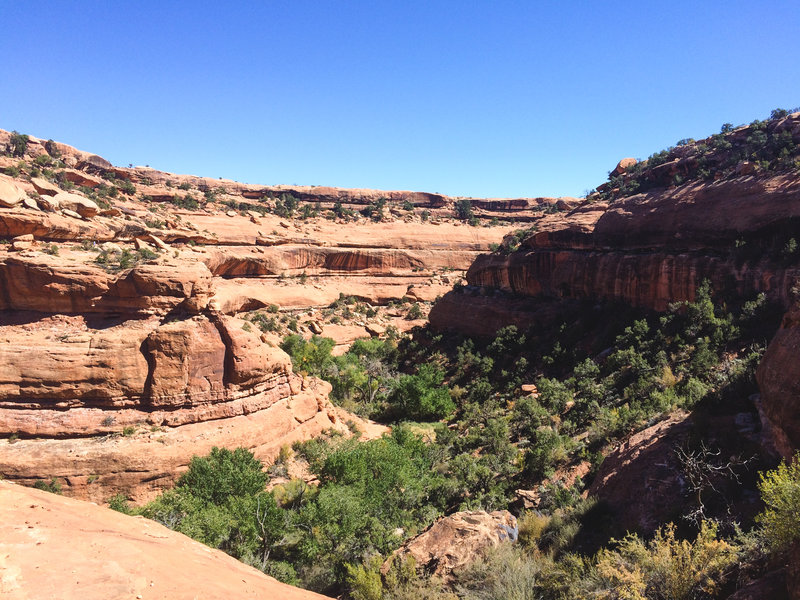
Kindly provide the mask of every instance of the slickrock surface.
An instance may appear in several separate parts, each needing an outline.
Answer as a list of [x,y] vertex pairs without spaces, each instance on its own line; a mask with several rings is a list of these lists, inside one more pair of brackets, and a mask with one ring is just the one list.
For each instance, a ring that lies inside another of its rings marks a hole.
[[55,598],[66,600],[167,599],[263,599],[310,600],[327,598],[318,594],[286,585],[246,565],[218,550],[213,549],[147,519],[129,516],[88,503],[0,481],[0,596],[9,600],[49,600]]

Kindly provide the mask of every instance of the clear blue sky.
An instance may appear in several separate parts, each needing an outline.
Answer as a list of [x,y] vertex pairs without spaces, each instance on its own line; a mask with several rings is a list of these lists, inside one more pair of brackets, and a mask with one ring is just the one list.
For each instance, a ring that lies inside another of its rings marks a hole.
[[58,140],[99,154],[119,165],[146,164],[163,170],[267,184],[300,184],[423,190],[454,195],[493,196],[577,195],[601,183],[621,156],[645,157],[685,137],[703,137],[717,131],[723,122],[738,124],[767,116],[772,108],[800,106],[800,5],[795,1],[548,2],[462,1],[254,1],[250,2],[50,1],[1,0],[0,127]]

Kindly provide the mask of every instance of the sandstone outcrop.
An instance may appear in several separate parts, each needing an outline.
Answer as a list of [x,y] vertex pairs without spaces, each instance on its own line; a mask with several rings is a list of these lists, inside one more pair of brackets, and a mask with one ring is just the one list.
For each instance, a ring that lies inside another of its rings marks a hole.
[[[787,306],[791,300],[791,291],[800,275],[795,236],[800,216],[800,181],[794,172],[756,172],[744,176],[733,173],[719,180],[696,179],[677,186],[665,186],[604,201],[596,194],[566,214],[549,215],[537,221],[514,252],[501,251],[480,255],[467,271],[468,285],[515,296],[540,299],[611,300],[656,310],[665,310],[670,303],[694,300],[697,287],[707,278],[716,292],[747,300],[762,292],[771,300]],[[451,327],[456,320],[449,315],[455,313],[465,323],[464,314],[482,315],[486,307],[471,294],[450,296],[431,312],[431,323],[437,327]],[[488,325],[481,328],[480,335],[492,335],[495,331]],[[800,124],[800,112],[787,118],[787,122]],[[794,126],[793,133],[800,142],[800,129]]]
[[[0,471],[8,479],[30,483],[43,477],[58,477],[69,494],[101,501],[120,491],[140,501],[151,497],[177,477],[193,454],[205,454],[215,445],[249,447],[262,459],[270,460],[283,444],[312,436],[328,428],[347,429],[327,399],[328,385],[293,375],[288,355],[264,343],[243,321],[207,310],[213,292],[210,272],[202,262],[168,264],[144,263],[116,274],[81,262],[63,264],[63,259],[36,253],[30,256],[8,257],[0,265],[0,278],[4,289],[0,352],[0,430],[22,439],[0,450]],[[132,435],[149,429],[150,435]]]
[[687,413],[680,412],[659,423],[630,436],[604,460],[589,490],[589,495],[602,501],[613,511],[615,522],[621,531],[651,533],[662,523],[676,518],[685,502],[686,483],[683,478],[675,449],[685,442],[691,429],[691,425]]
[[132,517],[88,503],[0,481],[0,576],[0,595],[11,600],[51,599],[106,600],[137,598],[152,599],[195,599],[279,598],[289,600],[322,599],[327,597],[281,583],[218,550],[214,550],[148,519]]
[[800,447],[800,379],[798,371],[798,358],[800,354],[800,307],[796,303],[784,316],[781,326],[769,344],[758,368],[757,375],[765,416],[769,421],[775,434],[775,447],[788,461]]
[[483,511],[465,511],[451,514],[438,520],[428,529],[408,541],[400,548],[383,564],[382,571],[387,572],[396,557],[402,560],[410,557],[414,559],[416,567],[420,571],[447,579],[453,571],[470,563],[484,555],[487,550],[502,543],[516,541],[518,531],[516,518],[507,511],[495,511],[490,513]]
[[[206,454],[214,446],[243,446],[269,462],[284,444],[310,438],[331,427],[347,434],[350,417],[328,402],[329,385],[294,374],[289,357],[276,347],[280,337],[236,316],[271,305],[286,310],[310,309],[292,327],[307,336],[306,320],[337,341],[336,352],[343,352],[354,339],[395,327],[401,331],[420,324],[399,311],[377,318],[375,307],[405,298],[428,303],[446,290],[480,253],[512,229],[512,224],[473,228],[453,219],[453,199],[435,194],[288,186],[265,187],[160,172],[149,168],[119,169],[100,157],[59,143],[30,138],[25,157],[0,158],[0,166],[21,174],[17,177],[0,176],[0,238],[18,241],[0,248],[0,431],[0,476],[28,484],[55,476],[67,494],[100,502],[119,492],[140,503],[154,497],[186,469],[192,454]],[[479,217],[539,218],[557,199],[490,200],[474,208]],[[343,205],[349,221],[308,217],[301,220],[269,212],[290,195],[297,202],[313,203],[314,211]],[[369,307],[346,322],[322,318],[321,310],[338,300],[343,293],[369,302]],[[357,213],[386,197],[385,221],[376,222]],[[37,165],[48,164],[53,174],[46,179]],[[0,131],[0,148],[9,142],[10,133]]]
[[12,179],[0,176],[0,207],[14,207],[21,203],[25,195],[23,191],[13,183]]

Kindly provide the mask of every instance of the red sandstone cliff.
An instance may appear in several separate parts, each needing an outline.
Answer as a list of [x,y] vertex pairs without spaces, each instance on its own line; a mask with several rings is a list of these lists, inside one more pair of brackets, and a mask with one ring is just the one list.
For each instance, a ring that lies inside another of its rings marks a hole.
[[[654,187],[645,192],[603,200],[598,193],[566,214],[547,215],[538,220],[516,251],[481,254],[467,271],[468,293],[450,295],[430,313],[433,326],[458,328],[471,311],[481,320],[486,312],[481,289],[532,298],[613,300],[656,310],[664,310],[670,302],[693,300],[698,285],[707,278],[716,291],[748,298],[760,292],[788,307],[791,290],[800,275],[800,261],[796,252],[785,252],[793,238],[796,246],[800,221],[800,178],[795,170],[768,171],[753,169],[742,175],[741,168],[722,179],[699,179],[667,187]],[[800,144],[800,113],[795,113],[771,126],[792,135],[795,143]],[[471,327],[470,333],[492,335],[493,320],[482,326]],[[528,315],[527,323],[537,316]]]

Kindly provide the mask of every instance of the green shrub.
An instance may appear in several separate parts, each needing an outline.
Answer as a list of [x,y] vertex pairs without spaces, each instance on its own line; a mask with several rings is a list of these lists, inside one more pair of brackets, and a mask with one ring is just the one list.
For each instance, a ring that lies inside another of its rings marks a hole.
[[205,502],[220,505],[230,496],[242,496],[255,495],[263,491],[267,480],[267,475],[263,470],[262,464],[255,458],[251,452],[243,448],[238,448],[233,451],[223,448],[214,447],[206,458],[194,457],[190,462],[188,471],[178,479],[177,487],[185,490],[193,496]]
[[109,499],[108,504],[110,509],[129,515],[134,514],[134,511],[131,507],[126,496],[122,493],[118,493]]
[[33,487],[40,490],[45,491],[56,494],[62,494],[62,487],[59,481],[55,477],[51,477],[50,481],[38,480],[34,483]]
[[158,258],[158,253],[148,248],[143,247],[137,250],[138,258],[142,260],[153,260]]
[[443,386],[444,372],[433,364],[423,364],[418,367],[417,375],[403,375],[399,377],[389,401],[393,411],[402,418],[412,420],[427,421],[436,420],[446,417],[455,410],[455,406],[446,387]]
[[119,189],[124,193],[131,196],[135,194],[136,190],[135,185],[131,181],[127,180],[123,180],[119,185]]
[[461,220],[471,220],[474,216],[471,201],[467,199],[462,199],[454,202],[454,213],[457,218]]
[[606,599],[627,598],[634,600],[647,600],[653,598],[676,600],[691,600],[697,598],[714,597],[729,568],[737,563],[737,546],[718,538],[716,525],[704,522],[694,542],[677,539],[675,526],[670,523],[657,531],[652,541],[645,542],[635,535],[630,535],[618,542],[616,550],[602,550],[598,555],[596,571],[600,585],[594,597]]
[[419,319],[423,317],[424,315],[420,306],[416,301],[411,306],[407,314],[406,315],[406,319],[410,320]]

